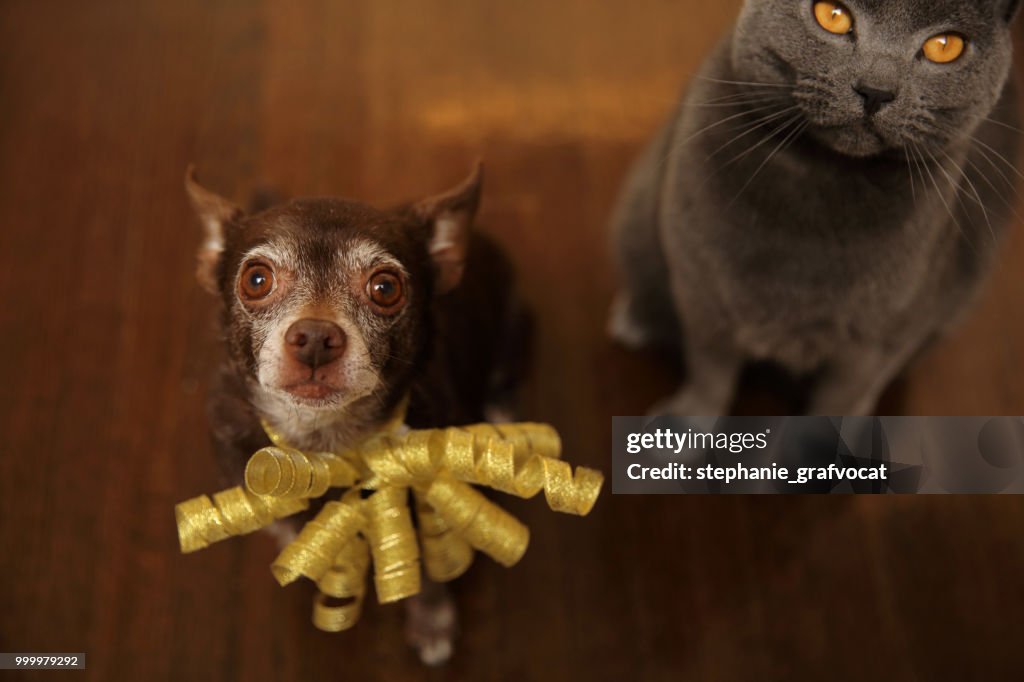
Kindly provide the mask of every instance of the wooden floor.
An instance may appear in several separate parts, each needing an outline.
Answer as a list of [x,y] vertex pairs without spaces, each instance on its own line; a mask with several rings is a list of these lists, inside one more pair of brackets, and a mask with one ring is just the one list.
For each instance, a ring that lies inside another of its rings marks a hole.
[[[540,501],[507,503],[534,531],[523,563],[508,571],[483,558],[457,586],[464,627],[452,665],[425,672],[401,642],[401,608],[371,605],[357,629],[341,636],[319,633],[309,624],[309,588],[278,588],[268,571],[275,545],[263,534],[221,544],[196,555],[179,555],[172,513],[174,503],[218,487],[202,410],[207,377],[219,354],[210,301],[192,279],[199,232],[180,189],[184,167],[195,160],[208,184],[240,200],[262,183],[300,194],[334,193],[382,202],[434,192],[453,184],[481,154],[489,166],[483,222],[512,252],[540,322],[536,371],[526,395],[527,417],[550,421],[562,431],[570,460],[609,470],[610,415],[640,413],[672,386],[660,362],[611,347],[601,330],[614,283],[604,233],[610,205],[628,162],[671,106],[682,84],[733,17],[739,0],[437,2],[66,2],[25,0],[0,4],[0,578],[0,651],[85,651],[91,680],[570,680],[1020,679],[1024,636],[1024,502],[1020,499],[658,498],[603,496],[591,518],[555,516]],[[915,414],[1024,414],[1024,233],[1019,225],[992,285],[967,325],[909,372],[892,410]]]

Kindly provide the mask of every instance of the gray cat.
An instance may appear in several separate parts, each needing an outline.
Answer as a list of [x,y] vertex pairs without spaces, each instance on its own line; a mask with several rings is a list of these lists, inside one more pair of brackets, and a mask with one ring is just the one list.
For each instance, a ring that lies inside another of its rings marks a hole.
[[795,375],[815,378],[806,409],[814,414],[851,415],[871,413],[883,389],[919,351],[949,328],[967,307],[989,268],[1013,207],[1017,112],[1009,76],[1012,64],[1010,25],[1019,0],[851,0],[846,4],[797,0],[747,0],[729,37],[703,65],[678,110],[640,160],[626,185],[613,225],[624,283],[611,312],[610,333],[628,345],[670,344],[681,348],[690,380],[657,411],[681,414],[722,414],[729,410],[739,370],[751,360],[776,362]]

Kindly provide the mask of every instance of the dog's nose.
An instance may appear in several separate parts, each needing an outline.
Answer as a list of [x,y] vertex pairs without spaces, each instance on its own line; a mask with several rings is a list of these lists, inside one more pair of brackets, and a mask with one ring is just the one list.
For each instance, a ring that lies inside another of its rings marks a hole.
[[864,102],[865,112],[867,116],[872,116],[878,112],[884,105],[896,100],[896,93],[892,91],[876,88],[863,84],[854,85],[854,90],[863,98]]
[[286,332],[285,339],[290,354],[299,362],[313,369],[329,364],[343,355],[347,344],[346,334],[338,325],[329,321],[313,319],[301,319],[292,324]]

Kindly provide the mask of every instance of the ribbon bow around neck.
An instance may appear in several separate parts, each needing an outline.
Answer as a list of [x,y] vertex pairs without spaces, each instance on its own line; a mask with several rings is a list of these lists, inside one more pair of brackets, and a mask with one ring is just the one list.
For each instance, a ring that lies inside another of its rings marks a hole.
[[[387,604],[419,593],[422,563],[428,578],[441,582],[452,580],[469,569],[475,549],[510,567],[521,559],[529,542],[529,529],[471,486],[482,486],[528,499],[543,491],[551,510],[584,516],[592,510],[604,481],[601,472],[571,465],[561,460],[561,442],[554,428],[541,424],[482,424],[460,427],[379,433],[347,451],[306,453],[287,445],[274,430],[264,425],[274,445],[252,455],[245,470],[245,488],[237,487],[214,495],[197,497],[177,505],[176,514],[181,550],[187,554],[232,536],[247,534],[309,507],[309,500],[322,497],[333,488],[345,489],[339,498],[328,502],[271,564],[272,574],[283,587],[303,576],[316,582],[320,592],[314,600],[313,623],[322,630],[336,632],[351,628],[359,619],[366,590],[366,574],[372,561],[378,601]],[[410,492],[416,509],[419,536],[411,518]]]

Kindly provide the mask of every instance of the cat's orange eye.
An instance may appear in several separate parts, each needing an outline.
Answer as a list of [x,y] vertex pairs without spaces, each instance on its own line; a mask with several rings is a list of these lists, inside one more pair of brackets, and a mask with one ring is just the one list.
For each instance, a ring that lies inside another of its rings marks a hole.
[[960,35],[954,33],[938,34],[926,41],[922,49],[924,55],[929,61],[939,64],[948,64],[960,58],[966,49],[966,40]]
[[834,34],[849,34],[853,29],[853,16],[847,8],[840,3],[821,1],[814,4],[814,15],[819,24],[826,30]]

